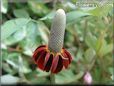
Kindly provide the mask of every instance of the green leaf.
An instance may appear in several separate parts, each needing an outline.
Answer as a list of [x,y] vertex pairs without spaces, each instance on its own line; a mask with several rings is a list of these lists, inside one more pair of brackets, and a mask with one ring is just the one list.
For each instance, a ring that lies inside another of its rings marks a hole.
[[79,74],[76,75],[72,72],[74,71],[69,70],[65,70],[59,73],[60,74],[55,75],[57,85],[58,84],[63,84],[66,83],[64,84],[69,83],[75,82],[83,76],[84,72],[80,71]]
[[85,41],[88,47],[89,47],[95,50],[96,48],[96,44],[97,38],[90,33],[88,33],[85,39]]
[[113,74],[113,67],[109,67],[108,70],[110,74]]
[[45,4],[37,2],[36,0],[32,1],[29,0],[28,3],[29,6],[32,11],[36,14],[40,16],[42,16],[48,13],[49,11],[49,10],[46,6]]
[[31,69],[29,68],[29,64],[26,60],[25,62],[24,59],[20,56],[18,56],[18,64],[19,68],[18,66],[19,71],[21,74],[26,73],[32,72],[31,71]]
[[55,14],[55,12],[51,11],[53,12],[51,12],[39,20],[44,20],[51,19],[49,20],[53,19],[53,18]]
[[43,71],[39,69],[37,69],[37,74],[38,72],[37,76],[40,77],[47,76],[51,73]]
[[113,67],[109,67],[108,70],[111,75],[110,79],[111,78],[113,81],[114,79],[114,73],[113,75],[114,70]]
[[[77,20],[75,19],[79,19],[78,18],[90,15],[89,13],[80,11],[70,11],[72,12],[68,12],[66,15],[67,20],[66,18],[67,22],[68,23],[75,21]],[[55,14],[55,12],[52,12],[50,13],[44,17],[39,20],[42,20],[53,19],[53,18]]]
[[104,56],[109,53],[112,53],[113,49],[113,43],[109,43],[111,44],[104,45],[102,46],[99,52],[100,55],[103,56]]
[[2,75],[1,78],[1,84],[4,85],[5,84],[6,85],[17,84],[19,82],[19,78],[11,75],[9,74],[5,75]]
[[[28,79],[30,83],[35,84],[44,84],[45,83],[46,84],[50,82],[50,80],[48,80],[44,77],[49,76],[49,73],[47,72],[43,72],[42,70],[38,70],[38,72],[36,69],[35,71],[31,71],[30,73],[25,74],[25,75],[27,79],[27,81]],[[31,78],[31,77],[35,77],[36,78]]]
[[113,8],[113,6],[111,5],[106,5],[108,4],[101,6],[99,7],[97,7],[94,9],[87,12],[91,14],[94,16],[103,17],[101,16],[106,16]]
[[85,58],[87,63],[91,63],[93,58],[94,58],[95,54],[95,50],[94,50],[91,48],[89,48],[89,50],[88,48],[84,54]]
[[93,73],[94,71],[93,75],[94,74],[93,80],[96,81],[98,82],[96,83],[99,83],[101,79],[102,70],[98,67],[95,69],[94,69]]
[[48,43],[49,31],[47,27],[44,23],[39,21],[38,23],[39,29],[38,30],[40,34],[41,37],[45,43]]
[[31,19],[19,18],[17,19],[10,20],[4,23],[1,28],[1,39],[2,41],[10,36],[17,31],[25,27],[26,25]]
[[[32,56],[33,55],[33,51],[29,49],[25,49],[23,52],[25,55]],[[25,47],[27,48],[27,46]],[[29,47],[28,46],[28,48],[29,48]]]
[[103,34],[101,35],[100,36],[97,40],[96,43],[96,51],[98,54],[99,50],[103,47],[101,46],[106,46],[107,44],[104,38],[104,35]]
[[73,22],[77,20],[78,18],[86,16],[91,15],[90,13],[79,11],[72,11],[68,13],[67,12],[66,19],[67,17],[66,21],[67,19],[67,23]]
[[20,56],[20,54],[18,53],[13,52],[15,53],[9,53],[6,59],[5,59],[7,63],[11,65],[14,69],[18,69],[19,65],[18,67],[18,56]]
[[7,72],[9,74],[14,74],[18,72],[14,70],[13,70],[9,64],[7,63],[2,62],[2,65],[3,71]]
[[23,48],[24,52],[23,50],[23,53],[29,56],[32,56],[33,51],[37,46],[38,48],[38,44],[42,44],[41,43],[40,33],[38,29],[39,29],[37,22],[31,21],[27,24],[26,25],[26,30],[25,28],[26,32],[26,36],[24,40],[20,41],[19,45]]
[[[12,73],[12,69],[14,72],[18,72],[19,68],[22,73],[28,73],[31,72],[31,69],[29,68],[29,65],[25,58],[25,60],[22,59],[21,55],[19,53],[15,53],[13,52],[13,53],[9,53],[7,57],[5,60],[7,64],[5,64],[3,65],[3,68],[5,71],[8,71],[9,73]],[[7,67],[7,69],[4,69],[5,68]],[[9,67],[9,65],[11,66]],[[8,64],[10,64],[8,65]],[[12,67],[10,68],[10,67]],[[11,69],[11,68],[13,68]]]
[[76,62],[83,59],[83,52],[80,48],[77,52],[77,53],[74,59],[72,60]]
[[14,17],[21,18],[30,18],[28,12],[24,9],[15,9],[13,12],[13,14],[16,16]]
[[10,36],[4,40],[4,43],[7,45],[12,45],[22,40],[26,37],[26,30],[25,29],[27,28],[23,28],[19,30],[14,33]]

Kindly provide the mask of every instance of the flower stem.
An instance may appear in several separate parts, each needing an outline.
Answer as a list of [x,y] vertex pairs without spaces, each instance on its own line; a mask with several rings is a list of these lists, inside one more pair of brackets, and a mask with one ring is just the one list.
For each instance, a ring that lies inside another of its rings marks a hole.
[[55,84],[55,76],[52,72],[50,75],[51,84]]

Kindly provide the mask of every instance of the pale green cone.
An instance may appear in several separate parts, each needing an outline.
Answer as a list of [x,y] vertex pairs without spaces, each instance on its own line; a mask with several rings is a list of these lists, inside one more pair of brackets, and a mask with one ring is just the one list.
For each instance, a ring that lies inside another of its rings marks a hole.
[[60,52],[63,46],[64,38],[65,29],[66,23],[66,17],[65,13],[63,9],[59,9],[57,10],[52,23],[50,35],[48,46],[49,50],[56,53],[56,52]]

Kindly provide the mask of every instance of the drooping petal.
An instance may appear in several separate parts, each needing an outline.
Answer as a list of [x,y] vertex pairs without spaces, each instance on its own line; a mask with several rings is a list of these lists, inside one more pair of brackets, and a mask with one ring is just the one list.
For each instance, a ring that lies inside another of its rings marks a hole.
[[67,56],[65,52],[61,54],[63,55],[62,56],[67,59],[68,59],[68,64],[70,64],[70,60],[68,56]]
[[64,57],[61,55],[63,62],[63,66],[66,68],[68,68],[69,63],[69,59]]
[[48,53],[45,58],[44,66],[44,70],[47,72],[49,72],[50,69],[52,64],[53,59],[53,55],[51,54],[50,56],[50,53]]
[[63,67],[63,61],[61,57],[59,55],[59,59],[57,67],[55,71],[53,72],[56,73],[57,73],[61,71]]
[[44,65],[43,63],[44,67],[45,67],[50,57],[50,52],[47,52],[45,58]]
[[56,57],[55,61],[58,60],[55,64],[56,65],[51,64],[53,65],[51,73],[52,72],[53,73],[57,73],[61,71],[63,67],[63,62],[61,56],[60,55]]
[[67,57],[68,59],[69,57],[69,63],[71,63],[72,59],[72,58],[70,54],[67,50],[64,49],[64,53]]
[[44,64],[43,66],[46,54],[46,51],[43,51],[39,57],[37,61],[37,64],[39,68],[43,70],[44,66]]
[[34,58],[34,60],[37,64],[37,61],[42,54],[44,51],[45,53],[45,50],[41,50],[43,51],[38,52]]
[[44,48],[46,48],[46,45],[42,45],[38,47],[34,50],[37,51],[37,49]]
[[56,55],[53,60],[52,62],[51,71],[52,72],[56,69],[59,59],[59,57],[60,56]]
[[38,49],[34,51],[33,57],[35,61],[36,61],[43,50],[45,50],[45,47],[39,47],[41,48],[36,48]]

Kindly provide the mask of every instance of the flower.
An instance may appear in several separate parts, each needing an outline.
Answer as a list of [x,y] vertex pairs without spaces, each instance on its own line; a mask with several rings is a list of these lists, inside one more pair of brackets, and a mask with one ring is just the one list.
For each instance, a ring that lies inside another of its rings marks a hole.
[[92,82],[92,77],[90,73],[88,72],[86,72],[84,76],[84,82],[87,84],[91,84]]
[[64,67],[66,69],[71,62],[72,60],[72,58],[69,52],[64,48],[63,47],[64,34],[65,30],[66,22],[66,17],[65,13],[63,9],[59,9],[59,11],[58,9],[53,20],[51,28],[50,36],[49,40],[48,45],[42,45],[37,48],[34,52],[33,57],[34,62],[37,64],[38,68],[39,68],[44,71],[48,72],[51,71],[51,73],[56,73],[60,72]]
[[39,69],[40,67],[40,69],[45,71],[48,72],[49,72],[50,69],[52,73],[57,73],[61,71],[63,67],[66,68],[68,68],[68,65],[71,63],[72,59],[70,54],[67,50],[63,48],[61,51],[62,52],[56,53],[50,52],[47,46],[46,45],[42,45],[38,47],[35,51],[33,57],[35,62],[38,66]]

